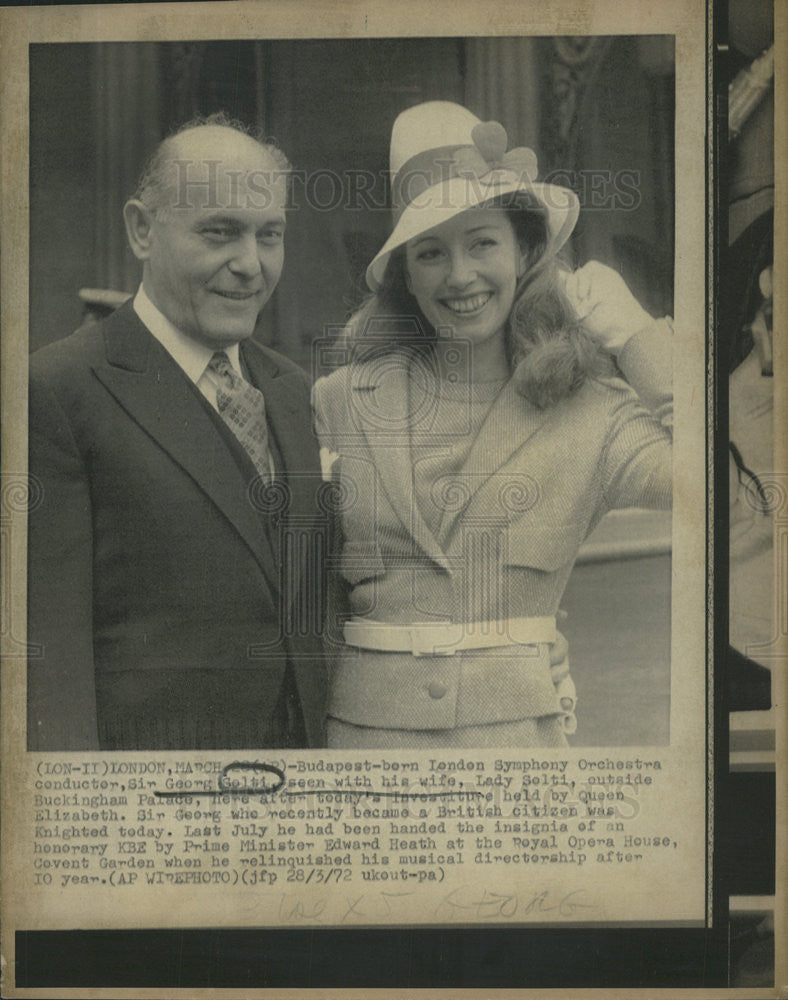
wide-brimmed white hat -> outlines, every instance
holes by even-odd
[[[464,107],[451,102],[433,101],[420,104],[401,113],[395,121],[392,132],[390,154],[392,200],[395,222],[392,234],[366,270],[367,285],[375,292],[379,287],[391,252],[416,236],[444,222],[463,211],[509,193],[530,192],[544,208],[548,231],[549,249],[556,251],[564,244],[574,228],[579,212],[579,199],[570,189],[537,182],[537,158],[531,149],[522,146],[507,152],[508,139],[505,129],[497,122],[483,122]]]

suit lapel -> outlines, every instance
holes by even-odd
[[[514,381],[510,379],[492,404],[472,445],[464,465],[459,474],[467,485],[470,497],[464,507],[445,510],[441,521],[440,536],[448,542],[448,535],[453,529],[459,518],[466,517],[476,510],[489,516],[516,497],[530,496],[533,490],[527,476],[512,473],[511,480],[502,478],[501,471],[516,461],[519,452],[544,423],[547,415],[532,405],[517,392]],[[512,489],[511,495],[506,494],[498,495],[508,484]],[[490,483],[494,486],[491,494]]]
[[[319,469],[317,440],[312,430],[308,406],[305,401],[304,381],[300,372],[283,370],[274,359],[268,357],[258,344],[247,342],[242,345],[242,353],[252,381],[261,391],[265,399],[267,420],[280,452],[290,496],[289,510],[291,515],[314,514],[316,510],[316,492],[322,482]]]
[[[282,464],[284,490],[281,498],[286,501],[277,546],[278,559],[282,570],[282,621],[296,635],[316,635],[322,632],[325,594],[323,575],[325,550],[320,543],[331,532],[319,503],[319,492],[323,486],[316,436],[313,432],[305,378],[301,371],[282,366],[273,354],[257,344],[247,341],[242,346],[243,361],[253,382],[264,395],[270,436],[275,441]],[[296,681],[302,691],[302,705],[315,704],[317,680],[310,667],[308,680],[296,668]],[[309,691],[303,691],[304,683],[309,685]]]
[[[413,463],[410,444],[412,434],[424,433],[417,420],[423,411],[420,386],[415,384],[411,376],[412,360],[405,353],[387,357],[385,365],[375,365],[372,379],[367,366],[361,366],[351,378],[351,390],[354,394],[355,413],[362,428],[384,491],[393,509],[407,531],[429,557],[448,571],[451,567],[445,553],[424,520],[416,501],[413,479]]]
[[[105,331],[106,364],[94,366],[95,374],[129,414],[171,457],[197,484],[222,512],[256,557],[274,592],[277,588],[278,574],[269,543],[256,512],[248,497],[248,486],[236,462],[182,370],[139,320],[129,304],[108,319]]]
[[[305,455],[317,447],[303,403],[304,391],[303,382],[298,372],[283,371],[274,360],[269,360],[257,344],[247,342],[241,345],[243,359],[253,383],[264,394],[267,420],[275,436],[288,475],[314,471],[314,462],[305,461]]]

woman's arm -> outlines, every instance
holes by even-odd
[[[617,363],[627,382],[663,427],[671,431],[673,423],[672,360],[672,343],[673,329],[670,319],[653,320],[649,316],[649,325],[631,336],[622,347],[617,356]]]
[[[598,262],[590,262],[567,278],[565,288],[567,296],[589,335],[614,357],[629,389],[619,383],[610,416],[602,473],[606,505],[610,508],[636,506],[655,508],[670,507],[672,499],[672,327],[669,319],[655,320],[640,306],[617,271]]]

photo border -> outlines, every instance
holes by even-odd
[[[707,715],[715,737],[707,743],[707,825],[713,844],[711,879],[706,881],[713,916],[711,929],[590,929],[499,926],[486,928],[264,929],[112,931],[16,931],[16,958],[38,982],[8,995],[84,995],[87,986],[93,996],[142,995],[142,990],[168,989],[168,995],[194,995],[198,987],[184,980],[189,969],[200,969],[211,979],[220,967],[236,977],[255,975],[255,986],[240,981],[227,988],[263,996],[367,996],[373,989],[364,982],[346,981],[362,952],[370,965],[386,971],[385,984],[399,996],[417,987],[397,978],[403,970],[392,969],[391,953],[443,957],[425,986],[431,989],[516,990],[516,996],[528,996],[533,990],[518,988],[525,978],[544,995],[559,995],[552,987],[568,990],[567,996],[582,996],[584,986],[624,990],[619,996],[631,995],[633,978],[649,997],[662,988],[711,989],[717,997],[728,961],[726,870],[733,862],[728,844],[719,835],[719,806],[727,794],[728,725],[727,700],[719,669],[727,643],[727,613],[713,614],[707,634]],[[707,100],[708,152],[706,169],[709,218],[706,313],[717,331],[713,296],[717,259],[708,250],[721,245],[722,212],[715,211],[716,171],[724,155],[725,122],[717,107],[726,83],[717,78]],[[709,438],[706,443],[710,498],[727,498],[727,470],[712,460],[727,432],[727,381],[715,339],[707,344],[707,367],[715,376],[709,380],[707,403]],[[718,528],[719,508],[707,518],[708,596],[711,608],[727,611],[727,573],[715,569],[727,566],[727,534]],[[728,33],[721,25],[724,4],[707,7],[707,83],[713,72],[716,40]],[[10,348],[3,342],[4,410],[19,370]],[[113,969],[128,975],[159,975],[165,969],[174,979],[143,983],[106,982]],[[13,760],[5,770],[4,810],[12,809]],[[292,966],[300,968],[316,988],[305,994],[306,982],[292,988]],[[19,706],[5,674],[4,701]],[[518,956],[517,935],[529,937],[529,951]],[[588,956],[597,963],[598,979],[588,982]],[[5,92],[0,110],[5,133],[9,109]],[[137,962],[119,968],[119,954],[127,957],[130,949]],[[5,456],[12,430],[3,422],[3,452]],[[491,969],[489,963],[506,955],[518,957]],[[276,941],[274,948],[259,948],[260,936]],[[741,996],[772,996],[772,991],[749,990]],[[459,984],[451,977],[470,964]],[[219,995],[220,983],[211,983],[210,995]],[[172,955],[181,954],[181,966],[173,966]],[[556,967],[564,974],[562,982],[555,982]],[[6,957],[9,919],[5,912]],[[67,982],[69,971],[83,980]],[[99,21],[114,11],[96,12]],[[53,22],[68,11],[53,11]],[[570,10],[573,4],[552,4]],[[242,11],[245,5],[227,4]],[[484,979],[479,970],[490,969]]]

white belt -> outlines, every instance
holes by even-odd
[[[394,624],[354,618],[345,623],[343,631],[345,641],[350,645],[378,651],[408,652],[415,656],[447,656],[461,650],[492,648],[523,644],[554,643],[556,639],[556,624],[554,616],[515,618],[493,622],[443,623],[428,622],[405,624]]]

